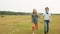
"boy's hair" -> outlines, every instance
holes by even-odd
[[[48,7],[45,7],[45,11],[46,9],[50,10],[49,9]]]

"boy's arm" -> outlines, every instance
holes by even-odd
[[[50,24],[52,20],[51,19],[51,13],[49,17],[50,19]]]
[[[44,12],[43,14],[43,21],[44,19]]]
[[[51,24],[51,16],[49,16],[50,20],[49,21]]]
[[[44,23],[44,16],[45,14],[43,12],[43,19],[42,17],[43,21]]]

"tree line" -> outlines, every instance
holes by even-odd
[[[30,15],[32,13],[30,13],[18,12],[6,11],[0,11],[0,15]]]

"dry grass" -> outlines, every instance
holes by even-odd
[[[0,34],[31,34],[32,32],[31,28],[32,24],[31,21],[31,16],[29,15],[19,15],[15,16],[15,15],[10,16],[8,15],[4,15],[6,16],[2,18],[1,16],[0,19]],[[50,29],[49,34],[60,34],[60,15],[53,15],[51,16]],[[41,15],[38,25],[39,25],[39,30],[38,28],[37,34],[43,34],[44,30],[43,32],[44,28],[44,25],[43,20]]]

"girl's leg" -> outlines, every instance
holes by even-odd
[[[35,24],[33,22],[32,26],[32,30],[33,34],[35,34]]]
[[[36,32],[38,29],[38,24],[37,23],[33,23],[32,28],[33,34],[36,34]]]
[[[38,24],[37,23],[35,24],[36,30],[37,32],[38,29]]]

